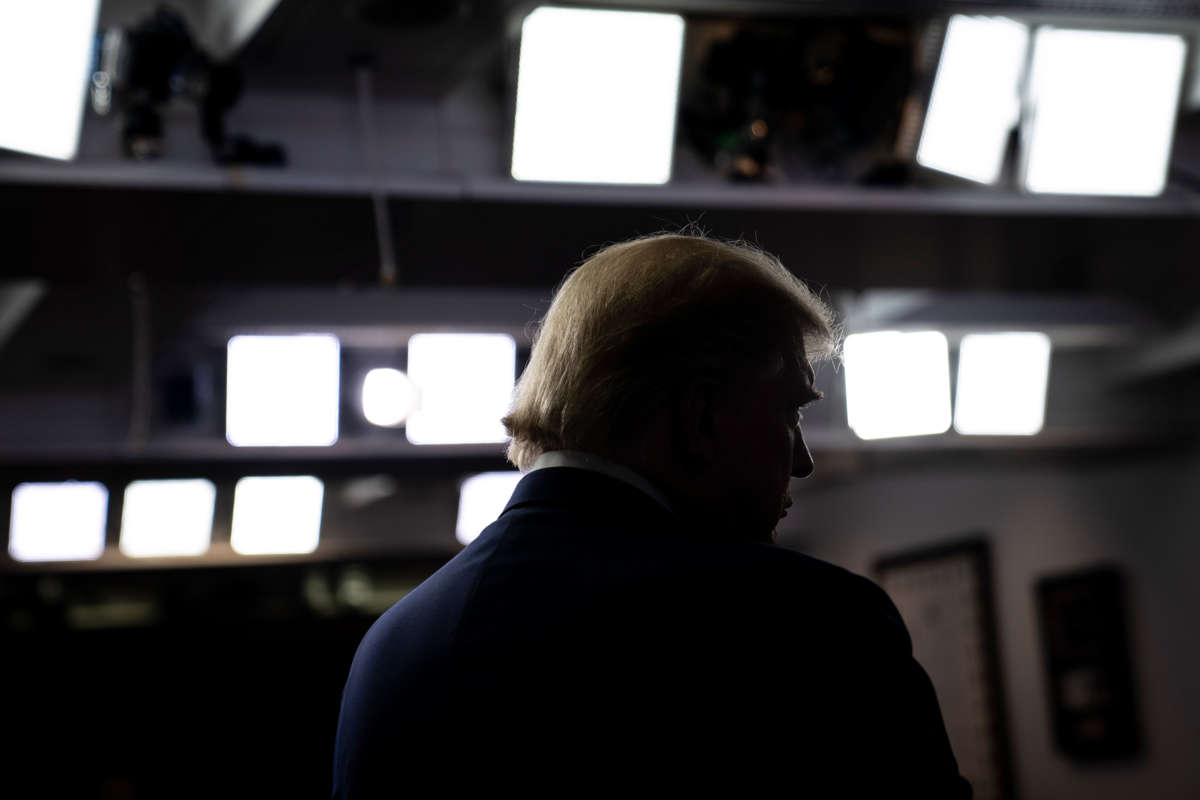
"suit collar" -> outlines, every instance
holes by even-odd
[[[519,507],[561,508],[577,512],[584,511],[589,515],[636,520],[656,520],[673,526],[678,524],[678,518],[649,494],[626,481],[595,470],[570,466],[551,466],[537,469],[526,474],[518,484],[505,508],[504,513]]]
[[[626,466],[587,452],[566,450],[544,452],[535,462],[531,471],[553,467],[572,467],[600,473],[624,482],[638,489],[648,495],[667,510],[673,512],[672,506],[664,494],[652,483],[641,474]]]

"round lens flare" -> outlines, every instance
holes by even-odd
[[[362,391],[362,404],[364,416],[374,425],[392,427],[404,423],[416,408],[419,401],[419,393],[415,385],[404,372],[391,368],[377,368],[369,371],[363,380]]]

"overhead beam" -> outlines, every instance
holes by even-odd
[[[1135,383],[1165,377],[1200,367],[1200,316],[1181,329],[1161,337],[1138,349],[1115,370],[1114,377],[1117,383]]]

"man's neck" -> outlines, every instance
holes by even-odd
[[[663,492],[642,474],[626,466],[592,453],[570,450],[557,450],[544,453],[536,459],[530,471],[554,467],[571,467],[600,473],[633,486],[648,495],[669,511],[674,512],[672,505]]]

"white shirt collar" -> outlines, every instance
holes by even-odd
[[[674,513],[670,503],[662,493],[649,481],[634,470],[591,453],[567,450],[543,452],[535,461],[529,472],[552,467],[568,467],[582,469],[600,473],[621,481],[638,489],[648,495],[670,512]]]

